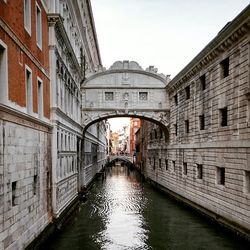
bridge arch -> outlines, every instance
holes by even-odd
[[[91,125],[99,121],[115,117],[136,117],[154,122],[163,127],[167,128],[169,124],[170,112],[169,96],[167,92],[166,87],[169,81],[169,78],[163,75],[157,73],[157,69],[151,66],[144,71],[137,62],[131,61],[117,61],[111,66],[109,70],[102,69],[94,74],[88,77],[81,86],[82,96],[82,124],[85,131]]]

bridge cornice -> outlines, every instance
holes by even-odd
[[[158,74],[151,72],[143,70],[137,69],[108,69],[110,70],[106,70],[98,72],[88,77],[84,82],[82,86],[82,88],[87,88],[86,84],[90,81],[98,77],[111,74],[124,73],[131,73],[144,75],[152,77],[162,82],[165,86],[166,88],[167,82],[168,82],[166,78],[163,77],[163,74]],[[92,86],[91,88],[93,88]]]

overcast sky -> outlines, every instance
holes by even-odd
[[[133,60],[138,62],[144,69],[150,65],[157,67],[159,73],[170,74],[172,78],[206,46],[226,24],[239,14],[248,4],[250,0],[91,0],[103,66],[109,68],[116,60]]]
[[[249,4],[249,0],[91,0],[103,67],[109,68],[116,60],[133,60],[138,62],[144,69],[150,65],[157,67],[159,73],[170,74],[172,78],[194,58],[217,34],[226,24],[234,18]],[[117,131],[120,126],[128,123],[128,118],[120,118],[110,120],[112,130]]]

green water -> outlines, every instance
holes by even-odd
[[[250,249],[249,243],[231,234],[210,222],[193,211],[172,200],[162,193],[154,189],[146,183],[141,181],[140,177],[135,171],[131,171],[126,167],[117,166],[106,169],[106,178],[100,178],[96,181],[88,194],[88,201],[80,206],[78,211],[74,214],[66,225],[55,235],[54,235],[42,249],[51,250],[72,250],[76,249],[91,250],[97,249],[128,250],[167,249],[176,250],[180,249],[191,250],[212,250],[233,249],[237,250],[246,249]]]

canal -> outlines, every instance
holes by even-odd
[[[92,250],[96,249],[125,250],[169,249],[174,250],[182,249],[189,250],[211,250],[234,249],[234,250],[249,249],[249,244],[202,217],[190,209],[181,205],[164,194],[153,188],[149,184],[142,182],[140,177],[136,171],[130,170],[126,167],[118,165],[111,168],[107,168],[105,178],[101,177],[95,181],[88,195],[88,199],[86,203],[80,205],[79,209],[61,229],[51,238],[43,249],[50,250]]]

